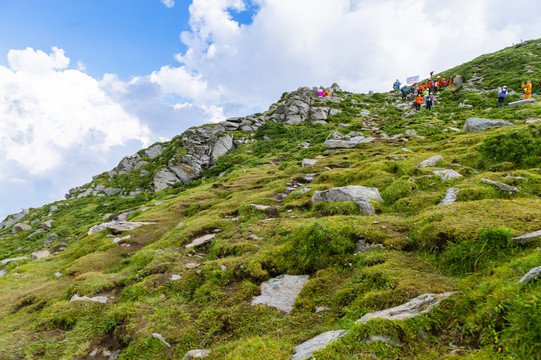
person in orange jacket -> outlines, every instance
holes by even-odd
[[[323,98],[324,97],[330,96],[329,92],[326,90],[325,90],[323,94]]]
[[[420,94],[416,97],[415,102],[415,108],[418,110],[420,110],[421,106],[422,102],[423,104],[424,99],[422,95]]]
[[[450,76],[448,82],[448,87],[451,88],[452,88],[454,84],[454,80],[453,76]]]
[[[523,88],[525,92],[524,100],[525,99],[531,99],[532,93],[532,87],[531,80],[528,80],[526,86],[523,82],[521,85],[521,88]]]
[[[426,88],[426,85],[422,84],[421,84],[418,89],[418,94],[422,94]]]

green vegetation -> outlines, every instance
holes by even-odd
[[[236,139],[248,139],[204,171],[201,178],[188,184],[179,183],[158,193],[150,192],[152,178],[161,167],[186,154],[181,135],[161,144],[165,150],[155,158],[140,158],[147,163],[131,172],[114,176],[104,172],[82,188],[100,185],[122,189],[123,193],[110,196],[81,196],[32,209],[23,221],[32,229],[13,234],[11,226],[0,231],[0,259],[27,257],[0,266],[0,359],[87,359],[95,350],[97,359],[109,358],[102,351],[119,352],[119,359],[181,359],[191,349],[211,349],[210,359],[291,359],[294,347],[326,331],[342,329],[348,333],[337,342],[313,354],[316,359],[536,359],[541,351],[540,279],[523,284],[517,280],[541,263],[540,238],[521,244],[511,238],[541,229],[541,125],[524,123],[541,117],[539,102],[517,107],[495,108],[497,86],[506,85],[515,92],[507,101],[519,100],[521,81],[541,78],[541,49],[535,40],[489,54],[438,75],[462,75],[466,84],[439,92],[434,110],[412,111],[396,92],[368,94],[335,93],[341,100],[320,105],[342,111],[321,124],[302,123],[291,126],[269,120],[252,134],[238,130],[229,132]],[[283,274],[310,275],[289,315],[266,305],[251,306],[263,282]],[[420,294],[450,292],[454,294],[421,316],[399,321],[381,319],[355,324],[365,314],[403,304]],[[314,192],[353,184],[378,188],[384,203],[373,201],[375,215],[363,215],[355,202],[311,202]],[[333,131],[377,138],[352,149],[329,151],[322,144]],[[122,213],[130,220],[150,223],[120,235],[101,229],[89,235],[89,227],[114,219]],[[465,133],[458,131],[469,116],[511,121],[515,126]],[[449,188],[459,189],[455,204],[439,205]],[[74,295],[107,297],[107,302],[70,301]],[[420,169],[417,164],[437,154],[444,158],[434,166]],[[188,244],[203,235],[215,235],[208,244],[190,248]],[[488,179],[518,188],[518,192],[505,191],[480,179]],[[31,252],[51,250],[51,257],[31,261]],[[461,176],[444,180],[438,170],[452,170]],[[318,159],[315,165],[302,167],[303,158]],[[366,341],[374,334],[393,341]],[[392,137],[409,129],[417,135]],[[357,245],[374,249],[357,253]],[[152,335],[161,334],[171,348]],[[282,102],[293,95],[284,92]]]

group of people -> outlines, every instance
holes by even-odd
[[[434,94],[439,91],[447,87],[453,88],[454,83],[454,79],[451,75],[448,80],[439,76],[438,76],[435,82],[430,78],[424,83],[419,84],[415,83],[408,89],[406,85],[400,88],[401,82],[397,79],[393,85],[393,89],[397,90],[400,89],[402,96],[402,100],[407,100],[407,95],[410,94],[416,95],[413,105],[419,111],[423,102],[425,102],[427,111],[433,107],[436,100]]]
[[[327,90],[319,89],[317,93],[317,96],[320,97],[326,97],[330,96],[329,92]]]
[[[497,106],[499,107],[503,107],[505,102],[506,97],[509,93],[506,86],[502,86],[502,87],[498,89],[498,95]],[[528,80],[526,84],[522,83],[520,88],[524,89],[524,100],[527,100],[532,98],[532,85],[531,80]],[[541,88],[541,81],[539,81],[540,90]]]

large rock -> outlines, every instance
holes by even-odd
[[[438,170],[434,171],[434,174],[438,175],[442,175],[441,176],[440,180],[443,182],[447,181],[446,180],[458,178],[462,177],[462,175],[454,170],[450,169],[448,170]]]
[[[496,120],[480,118],[468,117],[466,121],[462,130],[464,132],[471,132],[480,131],[489,128],[493,127],[510,126],[514,126],[514,124],[506,121],[500,120]]]
[[[31,258],[32,260],[36,260],[49,257],[51,255],[50,251],[46,250],[42,251],[36,252],[34,252],[31,254]]]
[[[324,142],[324,146],[331,149],[348,149],[355,148],[358,144],[371,142],[376,139],[370,137],[366,138],[363,136],[356,136],[358,137],[353,137],[349,139],[338,139],[340,140],[332,139],[327,140]]]
[[[27,231],[32,229],[32,227],[26,224],[22,223],[18,223],[14,225],[12,229],[12,233],[15,234],[22,232]]]
[[[440,155],[436,155],[436,156],[431,157],[423,161],[416,166],[419,168],[432,167],[434,166],[444,158]]]
[[[522,105],[534,102],[534,99],[522,99],[524,100],[520,100],[512,102],[509,103],[508,106],[512,107],[520,105]]]
[[[459,75],[457,75],[454,79],[454,83],[453,81],[454,86],[458,87],[459,86],[463,84],[464,82],[463,78]]]
[[[160,144],[155,144],[147,149],[145,152],[145,156],[152,159],[157,157],[166,149]]]
[[[213,234],[208,234],[201,237],[194,239],[190,244],[186,245],[186,248],[189,248],[201,246],[207,244],[215,238],[215,235]]]
[[[347,333],[345,330],[336,330],[334,331],[329,331],[321,334],[299,345],[294,348],[294,354],[291,360],[302,360],[309,359],[315,351],[320,350],[326,348],[330,344],[335,342]]]
[[[375,200],[380,202],[384,202],[379,193],[378,189],[374,187],[356,186],[348,186],[342,187],[333,188],[321,191],[315,191],[312,197],[312,203],[325,202],[339,202],[350,201],[355,202],[360,201],[367,202],[371,200]]]
[[[517,244],[524,245],[539,238],[541,238],[541,230],[539,230],[534,232],[525,234],[515,237],[511,239],[517,243]]]
[[[77,294],[76,294],[72,296],[70,300],[71,302],[76,301],[86,301],[93,302],[106,303],[108,299],[107,297],[103,296],[88,297],[86,296],[80,296]]]
[[[0,263],[6,265],[12,262],[20,260],[24,260],[28,258],[25,256],[21,257],[19,257],[4,259],[0,261]]]
[[[151,222],[133,222],[121,221],[119,222],[112,223],[106,226],[111,231],[116,234],[119,234],[124,232],[133,230],[142,226],[146,225],[155,224]]]
[[[281,275],[261,284],[261,295],[256,297],[252,301],[251,305],[263,304],[271,306],[287,313],[291,312],[292,309],[297,297],[305,284],[309,280],[309,275]]]
[[[360,319],[356,321],[356,324],[363,323],[376,318],[381,318],[391,320],[403,320],[415,317],[422,313],[426,313],[433,307],[438,304],[444,299],[453,294],[451,291],[447,293],[437,294],[424,294],[417,297],[404,304],[388,309],[366,314]]]

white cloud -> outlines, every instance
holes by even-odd
[[[69,69],[69,60],[61,49],[53,48],[50,54],[28,48],[24,50],[11,50],[8,55],[9,67],[0,66],[0,170],[2,183],[21,183],[16,179],[25,179],[32,184],[45,179],[66,185],[75,179],[80,179],[82,174],[88,179],[106,163],[119,161],[111,158],[112,150],[123,146],[132,151],[150,143],[152,136],[150,130],[135,117],[129,114],[102,90],[98,81],[78,70]],[[20,188],[20,196],[24,197],[24,188]],[[2,208],[11,205],[3,203]],[[138,145],[134,149],[134,140]]]
[[[175,4],[175,0],[161,0],[162,3],[168,8],[172,8]]]
[[[541,13],[541,6],[537,0],[528,0],[519,6],[503,0],[462,0],[435,3],[428,0],[289,0],[251,0],[258,8],[250,24],[241,24],[235,20],[235,14],[247,9],[247,0],[194,0],[190,7],[190,30],[181,33],[181,40],[188,48],[184,53],[175,55],[181,65],[177,67],[165,67],[152,74],[152,81],[161,86],[163,91],[194,99],[204,105],[219,104],[230,114],[233,110],[246,111],[251,108],[264,109],[284,91],[303,86],[328,85],[338,82],[343,88],[354,91],[383,91],[390,88],[394,79],[419,74],[423,77],[433,70],[438,72],[470,60],[481,54],[497,50],[541,30],[539,15],[526,23],[516,14],[528,7],[532,14]]]

